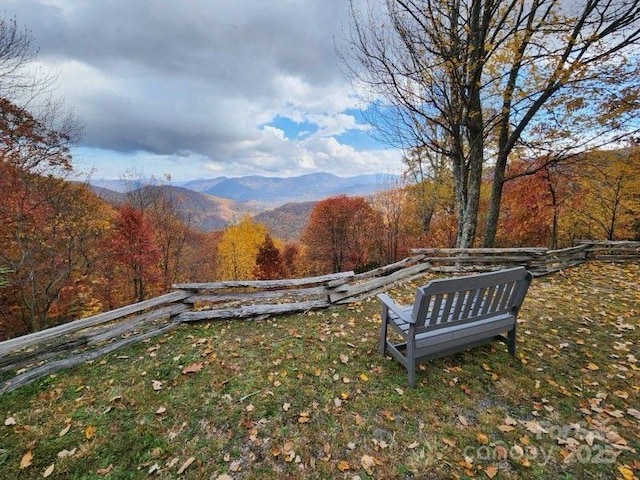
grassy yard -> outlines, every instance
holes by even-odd
[[[416,390],[407,388],[406,373],[397,362],[377,354],[379,307],[375,299],[339,308],[256,321],[228,321],[185,326],[168,334],[0,397],[0,478],[71,478],[75,479],[178,478],[234,479],[259,478],[431,479],[450,478],[543,479],[634,478],[640,476],[640,265],[591,263],[548,277],[535,279],[520,315],[517,359],[510,358],[503,344],[495,344],[421,365]],[[416,282],[391,290],[392,298],[410,303]]]

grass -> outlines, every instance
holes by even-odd
[[[185,326],[172,332],[0,397],[0,478],[59,478],[63,479],[206,478],[383,478],[416,479],[463,478],[534,479],[633,478],[640,470],[640,362],[640,294],[638,288],[640,265],[592,263],[534,281],[520,316],[517,357],[512,359],[502,344],[495,344],[421,365],[416,390],[406,387],[406,372],[394,361],[377,354],[378,306],[375,298],[340,308],[257,321],[227,321]],[[416,284],[411,282],[390,292],[393,297],[410,303]]]

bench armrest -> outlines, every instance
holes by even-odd
[[[406,310],[401,309],[398,305],[396,305],[390,297],[386,294],[378,294],[377,297],[380,302],[391,311],[402,321],[406,323],[415,323],[410,314],[408,314]]]

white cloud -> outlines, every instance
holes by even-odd
[[[86,136],[76,162],[85,170],[89,164],[106,173],[131,162],[156,175],[160,169],[172,170],[174,176],[200,177],[212,174],[241,175],[252,173],[289,175],[321,170],[344,175],[387,170],[399,162],[400,153],[383,150],[360,151],[335,139],[340,135],[367,129],[345,111],[359,106],[348,84],[339,71],[335,48],[349,11],[345,0],[314,0],[282,1],[246,0],[238,3],[225,0],[166,0],[160,3],[152,0],[93,2],[81,0],[16,0],[5,2],[7,14],[32,31],[43,63],[61,72],[59,92],[85,123]],[[318,126],[310,135],[289,135],[283,130],[269,125],[277,116]]]

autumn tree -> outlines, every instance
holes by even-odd
[[[2,293],[3,311],[7,323],[19,318],[25,329],[33,332],[61,319],[51,318],[50,313],[61,292],[76,275],[80,275],[92,259],[90,245],[100,233],[101,224],[92,217],[99,201],[84,188],[65,181],[72,172],[69,148],[76,134],[71,123],[51,124],[54,118],[42,117],[38,118],[5,98],[0,98],[0,189],[3,193],[3,200],[0,205],[0,264],[8,266],[12,272],[8,275],[9,287]],[[48,114],[54,116],[54,110]]]
[[[120,209],[118,217],[115,222],[109,245],[109,251],[114,261],[123,266],[132,289],[132,301],[139,302],[144,300],[149,286],[158,276],[158,266],[161,256],[161,252],[155,242],[155,238],[150,224],[143,214],[126,202]]]
[[[412,190],[398,182],[385,184],[382,190],[373,195],[371,199],[371,206],[379,212],[382,223],[382,230],[380,234],[380,245],[381,263],[386,264],[393,263],[407,256],[411,247],[417,247],[422,235],[421,229],[424,225],[424,212],[414,208],[415,204],[412,200]],[[421,200],[419,205],[425,205]],[[418,199],[423,200],[421,194]]]
[[[300,263],[302,259],[302,255],[300,245],[295,242],[286,242],[282,250],[282,259],[284,274],[285,277],[290,278],[296,278],[302,270]]]
[[[265,237],[268,232],[265,226],[255,222],[247,215],[239,223],[227,227],[224,231],[217,248],[218,260],[218,276],[223,279],[238,280],[242,280],[253,279],[256,269],[256,259],[260,245],[264,242]]]
[[[256,257],[255,278],[261,280],[276,279],[283,278],[285,270],[282,254],[275,244],[270,234],[266,234],[262,243],[259,245]]]
[[[580,190],[580,200],[575,206],[575,218],[584,236],[588,238],[600,238],[610,240],[632,238],[634,222],[640,217],[640,151],[636,147],[621,150],[597,152],[591,155],[581,164],[580,175],[577,180]]]
[[[351,268],[361,267],[372,262],[379,262],[381,253],[375,249],[380,246],[380,235],[382,231],[382,223],[380,215],[361,197],[348,197],[343,195],[318,202],[312,211],[308,222],[303,232],[301,240],[306,246],[308,250],[307,254],[316,272],[338,272]]]
[[[478,225],[481,189],[486,165],[491,164],[491,189],[484,231],[484,246],[492,246],[495,241],[508,162],[513,152],[518,151],[533,158],[545,157],[549,163],[558,163],[586,149],[593,149],[633,134],[638,128],[637,115],[640,65],[637,59],[637,48],[640,41],[640,4],[634,0],[593,0],[586,2],[560,2],[553,0],[473,0],[454,2],[439,0],[395,0],[360,2],[352,1],[351,23],[342,57],[349,74],[369,105],[369,120],[377,127],[383,140],[405,149],[418,148],[445,158],[453,176],[457,222],[457,246],[473,246]]]

